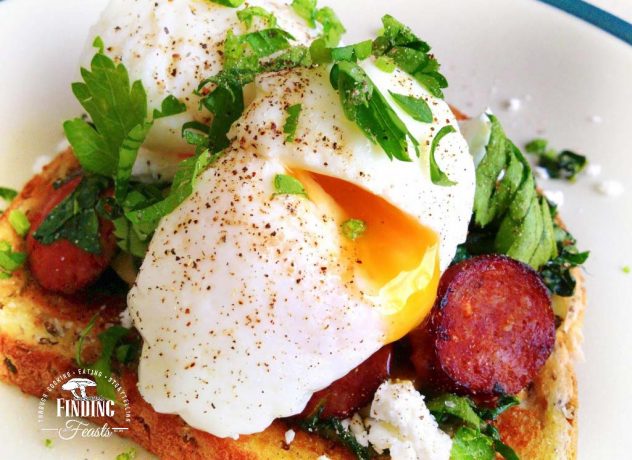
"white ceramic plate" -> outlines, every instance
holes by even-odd
[[[582,177],[574,186],[552,181],[543,183],[544,189],[564,191],[563,216],[584,249],[593,251],[586,268],[589,303],[585,324],[585,361],[578,364],[580,391],[580,426],[579,453],[581,459],[630,458],[629,420],[632,400],[627,393],[632,386],[632,333],[632,275],[623,274],[622,267],[632,262],[632,47],[602,31],[565,13],[533,0],[480,0],[441,2],[434,0],[344,0],[326,2],[335,7],[349,29],[348,42],[377,30],[381,14],[388,12],[408,23],[432,45],[451,84],[446,99],[472,116],[489,106],[500,116],[508,132],[518,144],[536,136],[546,136],[556,148],[571,148],[587,154],[592,162],[604,167],[599,178]],[[32,174],[32,164],[39,155],[53,155],[62,135],[61,122],[80,112],[68,88],[77,75],[77,60],[87,35],[106,0],[5,0],[0,5],[0,184],[19,188]],[[45,448],[36,422],[36,401],[6,386],[0,386],[0,458],[48,459],[113,458],[131,444],[117,439],[64,443],[58,440],[52,448]],[[618,198],[608,198],[595,193],[596,182],[612,178],[624,184],[626,192]],[[507,110],[505,104],[511,97],[521,99],[522,107],[516,111]]]

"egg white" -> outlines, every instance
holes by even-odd
[[[259,6],[274,14],[279,27],[288,32],[295,38],[297,44],[309,44],[316,35],[317,30],[308,28],[304,19],[300,18],[291,7],[289,0],[251,0],[237,9],[228,7],[206,0],[111,0],[90,34],[91,39],[84,53],[83,65],[88,66],[95,51],[92,45],[92,38],[100,36],[104,42],[106,54],[125,65],[132,81],[141,79],[147,92],[149,108],[156,108],[167,95],[174,95],[187,105],[187,111],[179,115],[158,120],[151,131],[135,165],[134,175],[165,179],[173,177],[178,163],[184,155],[192,153],[194,149],[181,138],[182,123],[193,120],[209,124],[213,115],[199,107],[199,98],[193,94],[200,81],[220,72],[223,67],[222,51],[225,38],[229,30],[238,35],[248,32],[245,25],[238,20],[237,11],[248,6]]]
[[[275,419],[300,413],[313,393],[329,385],[365,360],[387,341],[389,327],[380,295],[366,290],[361,275],[349,261],[331,203],[298,195],[274,195],[273,178],[295,168],[337,177],[380,196],[439,235],[441,268],[447,267],[467,232],[474,194],[474,167],[465,142],[458,131],[443,138],[436,153],[437,163],[456,185],[448,188],[432,184],[429,173],[429,151],[432,138],[447,123],[459,129],[449,107],[402,72],[384,73],[368,62],[362,65],[385,96],[390,91],[426,98],[434,114],[434,123],[419,123],[395,106],[395,110],[422,146],[419,159],[410,148],[411,162],[392,161],[345,118],[337,95],[330,85],[327,69],[302,69],[260,76],[257,83],[257,97],[231,131],[232,146],[218,162],[200,176],[194,194],[160,224],[128,301],[134,323],[145,339],[139,370],[140,394],[160,412],[177,413],[190,425],[224,438],[262,431]],[[287,142],[283,130],[288,105],[303,104],[294,142]]]

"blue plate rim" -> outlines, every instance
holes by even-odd
[[[541,2],[559,9],[571,15],[583,20],[604,31],[614,36],[632,46],[632,24],[602,9],[583,0],[538,0]]]

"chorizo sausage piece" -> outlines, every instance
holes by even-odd
[[[80,291],[98,279],[108,266],[116,250],[116,244],[112,222],[100,218],[101,254],[92,254],[80,248],[67,240],[61,239],[47,245],[43,244],[34,238],[33,234],[54,208],[75,190],[81,181],[82,177],[77,177],[68,181],[56,189],[51,185],[47,188],[48,196],[37,209],[32,210],[29,214],[31,225],[31,229],[26,239],[26,245],[30,270],[32,275],[44,289],[54,292],[69,295]]]
[[[378,387],[389,377],[392,353],[392,346],[388,345],[379,350],[369,358],[345,376],[334,382],[328,387],[314,394],[299,417],[308,418],[315,415],[320,411],[320,419],[339,418],[347,418],[371,401]]]
[[[445,389],[471,395],[490,396],[505,394],[516,394],[532,381],[552,351],[555,340],[555,323],[549,293],[537,272],[521,262],[499,255],[486,255],[473,258],[450,267],[442,277],[438,291],[438,296],[425,331],[414,333],[410,339],[414,349],[412,359],[421,378]]]

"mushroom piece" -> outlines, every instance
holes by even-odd
[[[70,391],[75,399],[87,399],[88,397],[86,393],[86,387],[95,387],[97,386],[95,382],[89,379],[83,378],[74,378],[63,384],[61,388],[64,390]],[[79,390],[80,395],[76,393],[76,390]]]

